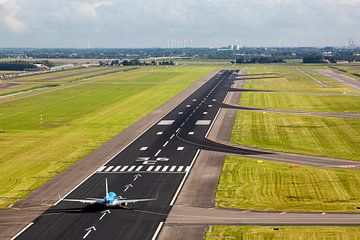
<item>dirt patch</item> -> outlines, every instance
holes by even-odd
[[[21,86],[21,84],[13,83],[0,83],[0,90],[4,90],[9,89],[16,88]]]

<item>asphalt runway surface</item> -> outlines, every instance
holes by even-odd
[[[216,75],[189,97],[171,111],[161,120],[145,132],[112,159],[100,168],[78,187],[65,196],[68,199],[100,198],[105,195],[105,177],[109,182],[109,189],[126,198],[152,198],[159,194],[158,200],[129,206],[129,209],[112,209],[108,212],[91,207],[85,207],[80,203],[60,201],[35,220],[32,224],[15,239],[152,239],[165,220],[200,150],[200,146],[187,142],[188,139],[205,139],[220,109],[216,102],[222,103],[227,95],[227,88],[231,86],[237,75],[237,71],[223,71]]]

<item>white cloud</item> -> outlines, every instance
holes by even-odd
[[[8,28],[14,32],[21,32],[25,31],[26,27],[26,24],[18,18],[19,13],[23,10],[24,5],[28,1],[18,0],[0,0],[0,22],[3,22]]]
[[[98,10],[101,8],[113,6],[113,3],[108,1],[92,2],[79,2],[81,1],[73,3],[74,8],[78,11],[81,16],[90,18],[95,19],[98,17]]]

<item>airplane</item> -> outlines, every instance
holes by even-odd
[[[130,203],[136,204],[135,203],[139,202],[154,201],[158,199],[158,194],[156,198],[146,199],[127,199],[117,195],[115,192],[108,192],[108,182],[106,177],[105,182],[106,191],[106,195],[103,199],[99,198],[76,199],[61,199],[60,194],[59,197],[62,201],[73,202],[79,202],[85,204],[93,205],[97,205],[109,207],[128,207],[126,206]]]

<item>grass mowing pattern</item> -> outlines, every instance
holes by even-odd
[[[227,156],[225,162],[216,195],[216,206],[226,208],[235,208],[257,210],[290,211],[307,211],[312,212],[335,211],[360,211],[355,208],[360,205],[360,176],[359,171],[351,170],[344,170],[328,169],[305,166],[296,166],[286,163],[281,163],[244,158],[232,156]]]
[[[329,227],[323,226],[297,227],[299,226],[291,227],[280,227],[278,232],[273,230],[274,227],[242,226],[215,226],[211,228],[211,231],[206,232],[206,240],[224,239],[245,240],[360,240],[360,227],[348,227],[344,226],[340,227],[333,226]]]
[[[331,78],[326,77],[320,74],[315,72],[314,70],[324,68],[320,65],[313,66],[301,65],[301,70],[305,72],[319,80],[327,84],[327,87],[324,87],[297,70],[300,66],[284,65],[275,65],[267,64],[265,65],[247,65],[241,68],[246,71],[246,74],[256,74],[270,72],[275,74],[272,76],[277,76],[280,78],[271,78],[259,79],[263,76],[248,76],[245,78],[259,78],[256,80],[247,80],[245,87],[250,89],[265,90],[280,90],[287,91],[310,92],[318,92],[341,93],[360,93],[356,90],[346,84],[340,84]]]
[[[0,206],[5,207],[14,202],[14,199],[23,197],[71,165],[156,108],[187,87],[193,82],[208,74],[213,68],[189,68],[177,67],[175,68],[143,68],[138,70],[106,76],[107,81],[103,82],[98,78],[74,87],[37,95],[11,102],[0,104]],[[122,74],[130,77],[134,74],[139,76],[124,84],[115,84],[123,78]],[[158,83],[169,81],[177,78],[182,83],[167,85]],[[40,124],[40,117],[43,113],[43,125]],[[138,84],[133,83],[142,81],[148,83]],[[155,82],[149,84],[148,78]],[[97,84],[92,84],[98,80]]]
[[[360,140],[359,142],[360,122],[358,119],[353,119],[313,116],[308,116],[292,114],[264,113],[262,112],[238,111],[234,124],[231,141],[235,143],[267,149],[311,155],[333,157],[357,160],[360,160]]]
[[[311,111],[334,112],[360,112],[360,97],[340,96],[333,96],[315,95],[307,94],[273,93],[243,92],[241,96],[240,104],[243,106],[264,108],[275,109],[298,110]]]

